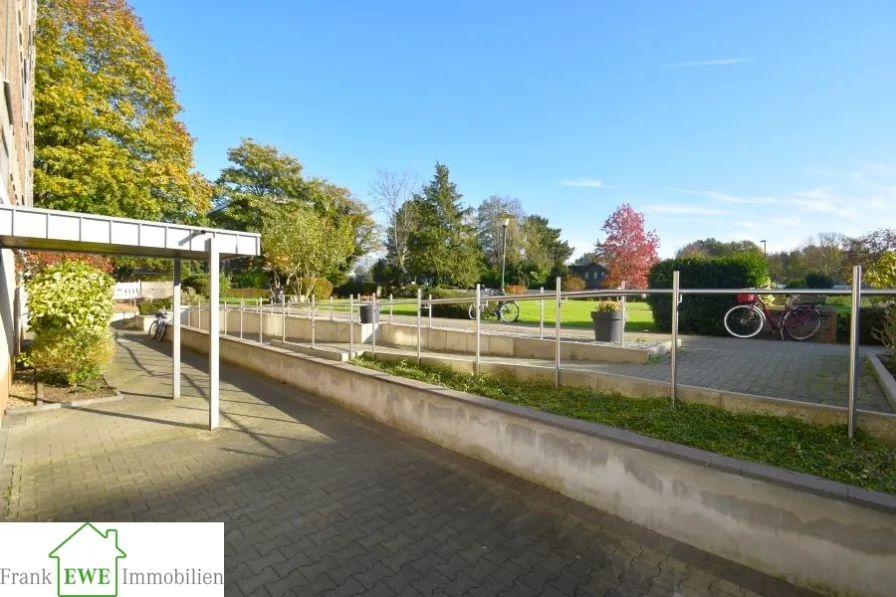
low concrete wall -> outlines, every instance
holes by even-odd
[[[810,423],[822,425],[847,423],[848,415],[846,408],[693,386],[678,384],[678,396],[687,401],[715,406],[733,411],[771,414],[779,416],[793,416]],[[560,382],[563,386],[587,388],[605,392],[615,392],[631,398],[669,397],[672,383],[610,373],[563,368],[560,375]],[[484,373],[507,374],[519,380],[534,380],[553,383],[555,368],[509,363],[500,363],[481,361],[479,370]],[[859,410],[858,424],[860,428],[870,433],[891,447],[896,448],[896,415],[863,410]],[[470,373],[475,372],[475,363],[470,360],[445,356],[423,355],[421,359],[424,364],[445,366],[459,372]],[[367,354],[381,360],[398,361],[409,360],[407,355],[380,350],[375,355]]]
[[[890,496],[639,436],[625,431],[557,416],[356,367],[228,338],[221,338],[221,358],[313,394],[319,395],[393,426],[555,490],[573,498],[692,545],[803,586],[809,586],[831,594],[878,597],[891,597],[896,579],[896,498]],[[191,329],[183,329],[183,345],[205,353],[208,349],[208,334]]]
[[[646,363],[652,354],[662,354],[662,344],[652,349],[643,349],[576,342],[560,341],[561,361],[576,361],[631,363]],[[484,333],[480,333],[480,350],[482,355],[541,359],[554,360],[555,343],[554,339],[547,339]],[[460,354],[476,354],[476,331],[456,330],[441,328],[421,328],[421,343],[423,350]],[[415,326],[385,323],[380,325],[378,341],[385,345],[400,347],[416,347],[417,331]]]
[[[286,339],[294,341],[310,341],[312,332],[311,318],[292,315],[285,318],[280,313],[245,311],[241,319],[239,310],[228,310],[226,316],[221,310],[221,330],[237,331],[242,326],[244,336],[251,338],[258,335],[259,318],[263,318],[264,334],[282,339],[282,324],[286,320]],[[648,349],[592,344],[585,342],[561,341],[561,360],[568,361],[635,363],[647,363],[652,355],[665,353],[669,348],[668,342]],[[482,332],[480,336],[480,352],[484,355],[554,360],[555,340],[497,334]],[[422,327],[421,332],[421,347],[426,351],[462,354],[476,354],[476,335],[474,331]],[[391,346],[417,348],[417,326],[380,322],[376,330],[378,344]],[[314,321],[315,339],[320,342],[350,343],[350,323],[344,320],[331,320],[325,316]],[[374,328],[373,324],[354,323],[354,341],[360,343],[370,343]],[[209,313],[207,309],[201,313],[202,329],[208,329]],[[199,312],[193,308],[190,317],[191,325],[198,325]]]

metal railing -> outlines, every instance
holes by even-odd
[[[379,311],[388,310],[388,323],[394,323],[394,307],[402,305],[415,306],[416,347],[416,361],[420,365],[423,354],[423,315],[427,311],[427,329],[433,327],[433,305],[482,305],[483,301],[496,302],[512,302],[540,301],[538,337],[545,340],[545,300],[555,300],[553,351],[555,387],[560,385],[562,372],[561,355],[562,310],[565,299],[622,299],[634,296],[671,296],[671,331],[669,380],[670,384],[670,399],[674,407],[678,399],[679,308],[688,296],[733,296],[743,294],[784,296],[804,295],[851,296],[851,324],[849,332],[849,365],[847,403],[849,436],[854,438],[857,414],[858,380],[861,373],[859,346],[861,303],[864,297],[896,297],[896,289],[871,289],[862,287],[862,272],[860,267],[854,267],[851,289],[709,288],[681,288],[679,271],[673,272],[672,288],[660,289],[628,289],[624,288],[575,291],[561,291],[561,279],[557,279],[553,298],[542,290],[520,295],[486,295],[478,284],[472,295],[439,299],[428,296],[425,300],[419,287],[416,299],[395,299],[390,295],[387,301],[362,301],[353,295],[349,297],[346,314],[349,325],[349,354],[355,355],[355,336],[356,312],[365,306],[372,306],[376,323],[380,323]],[[475,372],[481,369],[482,312],[478,307],[475,311]],[[240,305],[240,338],[243,331],[243,310],[253,311],[259,315],[259,342],[263,342],[264,317],[267,313],[260,302],[255,307]],[[315,346],[316,303],[313,298],[306,306],[311,320],[311,346]],[[301,315],[299,311],[289,312],[289,305],[283,303],[279,315],[283,324],[282,337],[286,341],[286,324],[289,317]],[[373,326],[370,339],[372,353],[376,352],[377,326]],[[329,304],[330,319],[334,319],[334,304],[332,299]],[[202,319],[202,304],[198,307],[200,326]],[[269,315],[274,315],[273,304]]]

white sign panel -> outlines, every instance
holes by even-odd
[[[198,596],[224,596],[224,523],[2,523],[0,527],[0,595],[31,597],[83,597]]]

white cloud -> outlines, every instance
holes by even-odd
[[[720,66],[744,63],[750,62],[750,59],[746,58],[728,58],[726,59],[705,60],[699,61],[688,61],[665,65],[669,68],[705,67],[710,66]]]
[[[704,197],[714,199],[722,202],[736,204],[769,204],[780,203],[780,200],[774,197],[767,196],[741,197],[717,191],[705,191],[670,187],[666,187],[666,190],[688,195]]]
[[[686,215],[704,216],[721,215],[729,213],[715,208],[710,208],[693,205],[672,205],[666,204],[664,205],[649,205],[644,208],[644,212],[663,214]]]
[[[562,186],[575,187],[590,188],[608,188],[608,186],[601,181],[596,179],[584,178],[580,178],[578,179],[565,179],[558,182]]]
[[[773,217],[768,219],[768,223],[781,226],[792,226],[794,227],[799,226],[803,223],[801,218],[798,216],[792,215],[794,216],[789,216]]]

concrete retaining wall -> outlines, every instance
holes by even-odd
[[[663,354],[669,347],[662,344],[646,349],[561,341],[561,360],[576,361],[629,363],[646,363],[652,354]],[[484,333],[480,333],[480,349],[482,355],[554,360],[555,340]],[[422,327],[421,332],[421,347],[426,351],[462,354],[476,354],[476,333],[468,330]],[[417,348],[417,326],[380,322],[376,331],[378,344],[391,346]],[[258,335],[259,316],[264,319],[264,335],[282,338],[283,316],[279,313],[244,311],[242,318],[244,336]],[[320,342],[349,343],[350,323],[344,320],[330,320],[326,316],[314,321],[315,339]],[[310,341],[312,330],[310,317],[286,316],[287,341]],[[372,324],[354,323],[354,340],[359,343],[370,343],[374,328]],[[221,310],[221,329],[238,330],[240,325],[240,310],[228,310],[226,318]],[[208,329],[209,313],[206,309],[202,314],[202,329]],[[191,325],[197,326],[199,314],[194,308],[190,316]]]
[[[846,408],[800,401],[746,394],[725,390],[721,390],[678,384],[678,396],[687,401],[715,406],[732,411],[772,414],[779,416],[793,416],[810,423],[822,425],[847,423],[848,415]],[[567,369],[561,369],[560,382],[563,386],[587,388],[605,392],[614,392],[633,398],[669,397],[672,383],[602,372]],[[480,372],[494,374],[501,373],[508,374],[519,380],[534,380],[553,383],[555,374],[555,368],[509,363],[500,363],[481,361]],[[896,415],[863,410],[859,410],[858,424],[860,428],[870,433],[891,447],[896,448]],[[446,356],[422,355],[422,363],[429,365],[446,366],[456,371],[471,373],[475,371],[474,361]],[[374,355],[364,353],[381,360],[399,361],[408,359],[407,355],[379,351]]]
[[[896,498],[890,496],[638,436],[621,430],[552,415],[353,366],[233,339],[221,338],[221,359],[238,364],[311,394],[321,396],[447,448],[481,460],[603,510],[703,549],[789,581],[833,594],[891,597],[896,579]],[[204,353],[208,351],[208,334],[184,328],[183,345]]]

